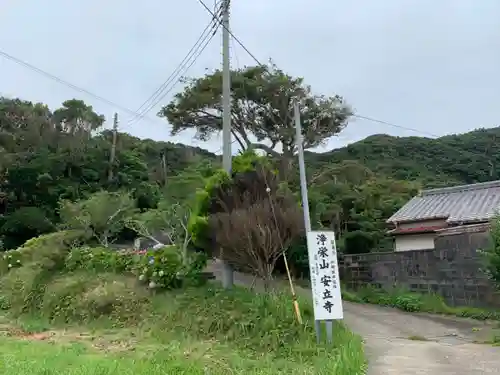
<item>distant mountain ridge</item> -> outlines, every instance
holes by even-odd
[[[347,146],[324,153],[307,153],[307,159],[312,167],[320,169],[322,165],[337,163],[347,160],[354,160],[366,166],[374,173],[401,180],[414,180],[421,181],[425,187],[443,186],[462,183],[466,184],[500,179],[500,126],[495,128],[481,129],[462,134],[444,136],[436,139],[420,137],[397,137],[384,134],[373,135]]]

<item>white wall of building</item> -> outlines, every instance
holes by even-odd
[[[434,240],[437,234],[433,233],[423,233],[421,234],[413,234],[395,235],[394,248],[395,251],[406,251],[428,249],[434,249]]]

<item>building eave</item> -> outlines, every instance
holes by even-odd
[[[417,234],[430,233],[445,229],[447,228],[446,226],[442,225],[435,225],[433,226],[427,226],[408,228],[396,228],[389,231],[388,232],[389,234],[394,235],[404,235]]]
[[[445,222],[448,218],[448,216],[432,216],[430,217],[426,217],[416,218],[397,220],[390,220],[390,219],[385,222],[388,224],[392,224],[397,226],[397,225],[401,224],[416,223],[423,222],[433,220],[445,220]]]

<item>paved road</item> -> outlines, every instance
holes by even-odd
[[[473,375],[500,374],[500,348],[474,343],[488,338],[491,327],[474,321],[437,316],[405,313],[398,310],[371,305],[357,304],[344,302],[345,321],[349,328],[364,338],[369,362],[368,375]],[[243,274],[235,273],[235,283],[244,286],[249,286],[252,282],[252,277]],[[220,269],[217,263],[209,268],[220,279]]]
[[[500,374],[500,349],[485,344],[473,344],[489,329],[477,323],[466,320],[450,319],[425,315],[415,315],[402,312],[397,310],[370,305],[344,303],[345,321],[350,328],[364,338],[369,362],[369,368],[368,375],[463,375]],[[418,341],[409,339],[417,337],[424,338],[429,341]]]

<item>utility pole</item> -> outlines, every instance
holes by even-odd
[[[222,62],[223,70],[222,83],[223,133],[223,167],[231,176],[232,168],[231,134],[231,97],[230,64],[230,36],[229,29],[230,25],[229,20],[229,12],[230,0],[223,0],[222,19]],[[221,259],[222,263],[222,281],[223,287],[227,289],[232,287],[234,283],[234,273],[231,265]]]
[[[298,154],[300,179],[301,195],[304,219],[306,233],[311,232],[311,226],[308,196],[308,192],[306,174],[304,156],[302,131],[300,115],[300,110],[298,101],[294,101],[294,116],[296,132],[296,146]],[[326,321],[327,341],[332,343],[333,329],[333,321]],[[317,342],[318,344],[320,342],[321,332],[321,325],[319,320],[315,320],[315,326]]]
[[[163,180],[163,185],[166,186],[167,182],[167,171],[166,158],[165,153],[166,155],[166,151],[164,150],[161,155],[162,174]]]
[[[116,150],[117,137],[118,125],[118,115],[116,112],[114,115],[114,119],[112,133],[112,144],[109,162],[108,182],[111,183],[113,179],[113,165],[115,160]]]

